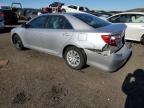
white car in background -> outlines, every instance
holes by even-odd
[[[74,13],[75,12],[80,13],[87,12],[91,11],[86,7],[73,5],[68,5],[70,6],[62,6],[61,10],[63,11],[61,12],[73,12]]]
[[[109,21],[113,23],[125,23],[127,27],[126,31],[125,32],[125,39],[128,40],[136,41],[141,42],[144,46],[144,13],[140,12],[126,12],[118,14],[112,16],[106,19]]]

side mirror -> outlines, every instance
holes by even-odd
[[[27,28],[29,28],[31,26],[25,22],[26,23],[22,24],[22,27]]]

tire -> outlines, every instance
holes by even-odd
[[[144,45],[144,36],[142,36],[141,40],[141,44]]]
[[[64,13],[67,11],[64,9],[63,8],[61,12]]]
[[[16,33],[12,38],[12,41],[16,49],[20,50],[24,50],[25,48],[20,38]]]
[[[69,47],[65,50],[64,54],[64,58],[66,63],[70,68],[78,70],[82,69],[86,64],[86,58],[85,54],[83,50],[76,47]]]

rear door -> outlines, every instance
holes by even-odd
[[[46,27],[47,31],[45,36],[44,39],[45,37],[43,44],[44,42],[44,48],[50,49],[48,50],[57,54],[61,53],[62,50],[66,42],[67,42],[72,38],[73,34],[73,28],[70,23],[67,19],[67,18],[61,15],[49,15],[49,17],[46,23]]]

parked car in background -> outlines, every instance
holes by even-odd
[[[86,12],[90,12],[90,10],[86,7],[73,5],[68,5],[70,6],[62,6],[61,8],[62,12],[77,12],[81,13]]]
[[[27,19],[28,21],[37,16],[38,16],[38,12],[37,11],[33,11],[27,15]]]
[[[12,11],[16,13],[18,19],[20,19],[22,11],[23,7],[22,9],[22,4],[21,3],[13,2],[11,5],[11,9],[14,10]]]
[[[49,7],[52,8],[52,12],[54,13],[57,12],[61,12],[61,8],[64,4],[65,3],[58,2],[54,2],[50,4]]]
[[[80,13],[68,13],[62,14],[58,13],[56,14],[44,14],[37,17],[28,22],[20,27],[14,28],[11,32],[11,38],[14,45],[17,49],[21,50],[25,48],[25,47],[28,48],[33,49],[44,52],[61,57],[63,57],[68,65],[70,67],[74,69],[79,69],[83,68],[86,64],[101,68],[102,69],[108,71],[114,71],[121,67],[126,61],[130,55],[132,51],[132,49],[130,45],[126,43],[125,44],[124,35],[125,25],[123,24],[113,24],[107,21],[101,19],[95,16],[90,14]]]
[[[50,13],[54,12],[53,11],[51,7],[43,7],[41,11],[41,14]]]
[[[20,19],[26,20],[30,20],[30,19],[35,17],[36,16],[37,16],[39,10],[31,8],[24,8],[21,13],[21,17],[20,15],[21,18]]]
[[[98,17],[105,20],[111,15],[103,14],[102,14]]]
[[[4,24],[4,20],[3,16],[0,15],[0,30],[3,29],[4,29],[5,25]]]
[[[60,7],[64,5],[64,3],[58,2],[54,2],[50,4],[49,7]]]
[[[17,24],[18,20],[17,16],[15,12],[13,12],[11,8],[7,6],[0,6],[0,17],[3,17],[4,21],[4,24],[8,25],[11,24]]]
[[[127,28],[125,32],[125,39],[135,41],[141,42],[144,46],[144,13],[140,12],[126,12],[118,14],[112,16],[106,19],[109,21],[113,23],[125,23],[127,26]]]

